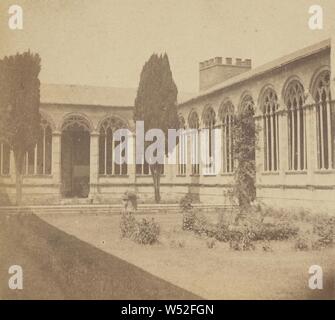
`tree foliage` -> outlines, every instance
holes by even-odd
[[[179,129],[179,123],[177,111],[177,97],[178,91],[173,78],[167,54],[161,55],[153,54],[145,64],[141,72],[139,85],[135,101],[134,118],[135,121],[144,121],[144,128],[145,132],[154,128],[161,129],[164,133],[166,141],[167,139],[168,129]],[[155,193],[155,201],[160,202],[160,191],[159,193],[160,182],[161,166],[157,163],[150,165],[150,170],[153,178]]]
[[[1,137],[9,144],[14,153],[16,173],[16,191],[17,203],[20,204],[22,191],[22,178],[24,157],[25,153],[31,151],[36,144],[40,133],[40,115],[39,111],[40,101],[40,82],[38,77],[41,69],[41,61],[38,54],[34,54],[29,51],[22,54],[18,54],[4,58],[0,64],[0,105],[1,115],[4,115],[4,121],[1,121],[0,130]]]
[[[235,181],[232,194],[241,210],[242,210],[249,206],[256,197],[256,189],[255,185],[256,173],[255,160],[256,144],[257,135],[258,131],[255,124],[253,109],[249,108],[237,114],[234,120],[233,132],[234,142],[234,155],[236,166],[234,174]]]

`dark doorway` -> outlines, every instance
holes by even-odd
[[[62,134],[61,166],[62,168],[62,193],[65,198],[87,198],[89,194],[90,161],[90,135],[88,131],[66,129]]]

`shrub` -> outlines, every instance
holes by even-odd
[[[121,238],[128,238],[140,244],[152,244],[158,241],[158,237],[160,232],[160,228],[157,222],[155,222],[153,218],[151,221],[144,219],[140,222],[136,221],[135,217],[131,214],[127,213],[123,213],[121,217],[120,228]]]
[[[318,236],[318,240],[317,241],[320,248],[331,246],[334,242],[335,232],[335,220],[334,218],[326,217],[322,217],[324,218],[319,218],[318,222],[315,223],[313,227],[313,232]],[[317,244],[314,245],[317,246]]]
[[[124,213],[121,215],[120,228],[121,238],[132,238],[132,236],[136,230],[137,226],[137,224],[136,220],[132,214]]]
[[[194,221],[192,230],[198,235],[207,235],[207,231],[209,230],[209,226],[206,217],[202,214],[199,213],[195,215],[195,219]]]
[[[309,250],[309,242],[308,238],[304,235],[298,237],[295,242],[295,247],[294,245],[295,250],[300,251],[305,251]]]
[[[230,241],[229,239],[230,248],[234,250],[243,251],[254,250],[255,248],[254,244],[253,243],[254,235],[251,230],[247,227],[243,226],[245,227],[235,227],[231,229],[230,234]]]
[[[182,229],[184,230],[191,231],[193,230],[196,219],[196,215],[194,211],[192,210],[188,211],[184,211],[183,216]]]
[[[160,229],[159,224],[155,222],[153,218],[150,221],[142,218],[142,221],[137,223],[137,227],[132,237],[135,242],[146,245],[147,244],[153,244],[158,241],[158,237],[160,233]]]
[[[294,237],[298,234],[299,228],[287,222],[286,222],[278,221],[280,222],[268,223],[259,222],[261,223],[254,223],[252,226],[253,232],[255,235],[255,240],[281,240],[279,241],[290,239]]]

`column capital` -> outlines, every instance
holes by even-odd
[[[52,132],[52,136],[56,137],[57,136],[61,136],[62,134],[62,132],[57,130],[53,131]]]
[[[97,131],[91,131],[90,134],[91,137],[95,137],[93,136],[99,137],[100,135],[101,134]]]

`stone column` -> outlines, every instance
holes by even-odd
[[[98,191],[99,160],[99,133],[95,131],[92,131],[90,135],[90,185],[89,200],[90,198],[93,203],[96,199],[96,198]]]
[[[128,143],[130,147],[129,150],[132,154],[130,154],[128,155],[128,159],[127,174],[129,178],[128,179],[130,185],[131,185],[135,184],[133,188],[136,193],[136,186],[135,188],[136,180],[136,144],[135,146],[136,141],[135,137],[135,133],[131,132],[131,133],[128,137]]]
[[[55,130],[52,134],[52,173],[54,182],[58,191],[58,195],[60,199],[61,197],[61,191],[62,193],[61,184],[62,181],[61,176],[61,132]]]
[[[255,158],[256,181],[256,185],[262,184],[262,174],[264,170],[264,159],[265,161],[264,154],[264,131],[265,129],[263,125],[263,118],[261,114],[256,114],[254,117],[255,126],[257,131],[258,131],[258,138],[256,139]]]

